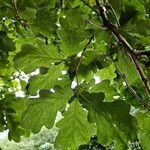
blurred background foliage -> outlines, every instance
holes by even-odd
[[[57,128],[47,129],[43,127],[39,133],[37,134],[31,134],[29,138],[23,137],[21,138],[21,142],[17,143],[13,141],[9,141],[7,137],[1,140],[0,142],[0,146],[2,150],[54,150],[54,146],[53,146],[58,130]]]

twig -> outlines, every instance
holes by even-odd
[[[140,76],[142,80],[146,90],[149,96],[150,96],[150,84],[147,77],[144,72],[143,69],[140,64],[136,57],[137,56],[131,55],[129,55],[133,61],[136,67],[136,69],[137,69]]]
[[[92,35],[89,40],[87,44],[86,45],[83,50],[80,58],[76,68],[76,76],[78,73],[79,67],[81,63],[81,58],[82,60],[83,55],[87,48],[90,44],[94,37],[94,35]]]
[[[141,107],[145,107],[143,108],[147,107],[147,104],[143,101],[142,100],[138,95],[136,92],[131,86],[125,76],[125,75],[122,74],[119,69],[116,63],[114,62],[116,69],[116,70],[123,81],[126,83],[127,87],[134,96],[138,102],[143,106]]]
[[[137,49],[134,50],[137,55],[143,55],[150,56],[150,50],[135,50]]]
[[[80,56],[75,72],[77,81],[77,84],[79,84],[77,76],[78,74],[79,69],[83,55],[87,48],[90,44],[94,37],[94,35],[92,35],[89,39],[89,40],[85,46],[81,54],[81,58]]]
[[[137,61],[138,56],[137,55],[134,51],[134,50],[131,46],[120,33],[117,32],[118,28],[112,24],[111,23],[108,18],[106,13],[106,9],[105,7],[100,5],[99,0],[95,0],[96,4],[98,8],[99,12],[100,15],[98,16],[102,19],[103,23],[103,26],[107,28],[112,34],[121,44],[123,47],[127,49],[128,54],[130,58],[134,64],[140,76],[146,90],[148,94],[149,97],[150,95],[150,84],[147,77],[146,76],[138,60]]]
[[[97,27],[97,28],[105,30],[107,28],[101,27],[99,25],[95,24],[89,20],[86,21],[86,22],[91,25]]]

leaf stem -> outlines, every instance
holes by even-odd
[[[137,100],[142,106],[144,108],[148,108],[146,103],[143,101],[142,100],[138,95],[136,92],[131,86],[125,76],[125,75],[122,74],[119,69],[116,63],[114,61],[114,64],[116,68],[117,73],[118,73],[122,80],[126,83],[127,87]]]
[[[93,23],[92,21],[88,20],[86,22],[91,25],[97,27],[97,28],[105,30],[107,28],[101,27],[98,25]]]
[[[90,44],[94,37],[94,35],[92,35],[89,39],[89,40],[85,46],[83,50],[80,58],[76,68],[76,76],[78,74],[79,66],[80,66],[83,55],[87,48]]]

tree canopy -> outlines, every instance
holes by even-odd
[[[91,136],[97,136],[100,143],[104,146],[108,146],[114,142],[114,150],[127,150],[132,143],[139,143],[144,150],[149,150],[150,144],[150,81],[150,0],[49,0],[0,0],[0,131],[9,130],[8,139],[19,143],[21,136],[29,136],[31,132],[38,133],[43,126],[50,129],[55,125],[59,128],[59,132],[56,138],[54,146],[63,150],[77,150],[80,144],[88,143]],[[62,119],[58,120],[55,117],[61,112]]]

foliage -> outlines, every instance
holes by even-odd
[[[139,143],[143,149],[148,150],[150,146],[149,142],[150,138],[150,129],[149,125],[150,119],[149,115],[150,103],[150,40],[150,4],[148,0],[80,0],[50,0],[0,0],[0,131],[9,130],[8,136],[9,140],[20,141],[22,136],[30,136],[29,132],[38,133],[42,127],[52,128],[55,124],[59,128],[59,132],[55,142],[55,148],[77,150],[79,145],[87,143],[91,137],[96,135],[100,143],[104,148],[114,142],[114,149],[119,150],[125,150],[129,148],[131,143]],[[56,119],[58,112],[63,116],[61,120]],[[97,84],[95,78],[97,78],[101,81]]]
[[[13,141],[9,141],[6,137],[0,141],[0,148],[3,150],[22,150],[54,150],[54,142],[56,137],[58,133],[58,128],[54,127],[51,129],[47,129],[43,127],[40,131],[39,133],[35,134],[31,134],[30,137],[23,137],[21,138],[21,142],[17,143]],[[84,144],[79,146],[79,150],[90,150],[97,149],[99,150],[100,148],[102,149],[106,149],[111,150],[111,147],[113,150],[113,143],[108,147],[106,148],[101,145],[98,141],[97,137],[95,136],[93,136],[87,144]]]

